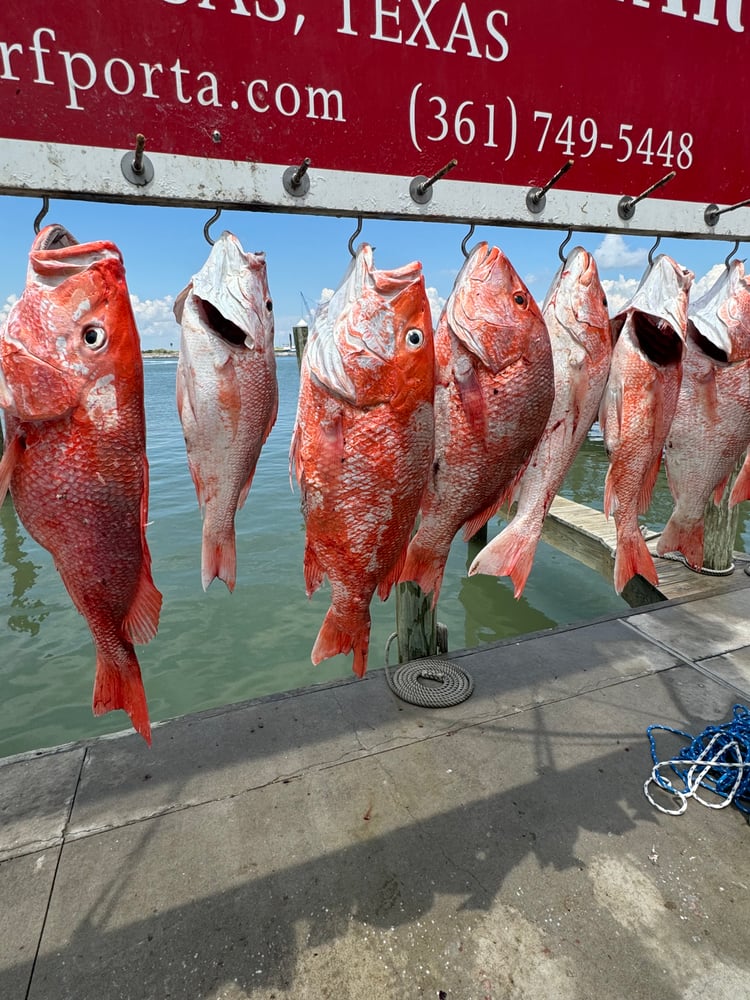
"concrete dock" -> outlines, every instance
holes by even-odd
[[[652,767],[645,727],[657,721],[695,734],[730,717],[733,703],[750,703],[750,580],[741,569],[718,592],[450,655],[475,677],[475,694],[458,707],[430,711],[405,704],[390,692],[382,670],[372,669],[364,680],[330,684],[170,721],[155,728],[152,749],[131,733],[0,761],[0,994],[2,1000],[282,1000],[417,1000],[599,1000],[747,1000],[750,996],[750,858],[748,825],[734,805],[716,812],[691,799],[683,816],[662,815],[645,799],[642,786]],[[678,745],[664,737],[664,758]]]

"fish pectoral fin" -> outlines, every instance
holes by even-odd
[[[123,630],[132,643],[146,644],[155,636],[158,627],[162,602],[162,595],[153,583],[149,564],[144,560],[134,598],[128,613],[123,622]]]
[[[714,505],[719,506],[730,478],[731,472],[716,485],[712,495],[714,504]]]
[[[242,487],[239,493],[237,503],[237,510],[240,510],[244,506],[251,488],[255,472],[255,467],[254,467],[247,480]]]
[[[3,502],[8,491],[14,469],[19,459],[23,452],[23,445],[18,436],[14,436],[6,448],[0,460],[0,506]]]
[[[319,588],[323,581],[326,572],[320,563],[314,550],[309,544],[306,544],[304,549],[303,568],[307,596],[311,597],[314,592]]]
[[[481,386],[473,366],[466,371],[456,375],[456,382],[462,407],[470,426],[477,434],[484,435],[486,429],[487,417],[484,398]]]
[[[606,446],[607,442],[619,437],[622,423],[622,390],[620,386],[607,385],[601,400],[598,417],[599,422]]]
[[[392,587],[399,581],[406,562],[408,543],[408,538],[407,541],[391,569],[380,581],[377,586],[377,592],[380,599],[384,602],[389,597]]]
[[[733,508],[737,504],[750,498],[750,457],[746,457],[743,465],[736,479],[729,498],[729,509]]]
[[[639,496],[638,509],[638,514],[645,514],[650,506],[652,496],[661,463],[661,451],[660,451],[651,467],[647,471],[642,482]]]

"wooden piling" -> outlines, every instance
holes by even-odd
[[[300,319],[297,324],[293,326],[293,334],[295,350],[298,363],[298,367],[301,367],[302,359],[306,345],[309,331],[308,325],[304,319]]]
[[[718,571],[729,570],[732,565],[739,514],[739,504],[729,510],[729,497],[735,481],[744,461],[744,454],[730,477],[718,506],[714,504],[713,498],[707,503],[704,514],[704,551],[703,564],[704,568]]]
[[[434,656],[437,651],[437,638],[436,613],[432,606],[432,595],[426,595],[416,583],[409,581],[396,585],[396,626],[399,664],[427,656]]]

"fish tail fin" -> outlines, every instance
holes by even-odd
[[[539,537],[537,533],[529,530],[529,526],[514,519],[493,539],[480,551],[473,561],[469,569],[469,576],[479,573],[494,576],[509,576],[514,584],[514,596],[517,600],[522,594],[532,568]]]
[[[432,593],[432,609],[436,607],[438,600],[445,568],[447,555],[441,552],[437,552],[433,549],[426,549],[415,543],[416,535],[408,547],[405,561],[398,582],[412,581],[418,585],[425,594]]]
[[[163,596],[153,583],[149,565],[150,560],[144,560],[138,584],[131,607],[123,623],[123,630],[133,643],[146,644],[154,637],[158,629]]]
[[[118,662],[98,648],[97,652],[96,671],[92,706],[94,715],[101,715],[117,709],[123,709],[129,716],[134,729],[151,745],[151,731],[147,703],[138,661],[132,646],[127,649],[125,657]]]
[[[654,563],[643,536],[637,527],[633,530],[618,536],[614,570],[614,584],[617,595],[621,594],[628,581],[635,575],[640,575],[655,586],[658,586],[658,577]]]
[[[703,564],[704,550],[704,524],[702,519],[688,522],[675,518],[674,513],[668,521],[657,543],[657,551],[660,556],[673,552],[680,552],[691,567],[696,570],[700,570]]]
[[[324,660],[340,654],[345,654],[354,651],[353,671],[359,678],[363,677],[366,671],[370,632],[370,619],[368,614],[358,628],[343,629],[339,624],[333,608],[329,608],[319,632],[311,654],[311,661],[316,665]]]
[[[729,503],[730,509],[740,502],[750,499],[750,457],[746,459],[736,479],[730,494]]]
[[[201,562],[201,578],[204,592],[215,578],[221,579],[226,585],[229,591],[233,592],[236,581],[236,546],[233,528],[221,535],[211,532],[203,531]]]

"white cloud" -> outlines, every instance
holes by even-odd
[[[694,282],[690,292],[690,297],[691,301],[696,301],[712,287],[725,269],[725,263],[715,264],[704,276]]]
[[[625,278],[622,274],[616,279],[602,279],[601,283],[607,297],[609,312],[610,316],[614,316],[629,302],[636,290],[640,282],[640,278]]]
[[[433,325],[436,326],[445,303],[446,299],[440,295],[435,287],[427,287],[426,292],[430,307]]]
[[[604,269],[612,269],[636,267],[645,265],[647,258],[647,252],[646,248],[632,249],[628,247],[625,240],[621,235],[613,234],[606,234],[599,246],[593,251],[598,267]]]
[[[5,322],[13,304],[18,301],[18,296],[10,294],[3,305],[0,306],[0,326]]]
[[[179,338],[179,327],[174,317],[173,310],[174,296],[167,295],[160,299],[140,299],[136,294],[131,294],[130,298],[137,325],[144,348],[178,346]]]

